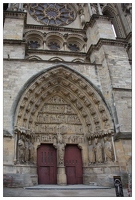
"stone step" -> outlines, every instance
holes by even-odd
[[[89,185],[93,186],[97,186],[97,183],[95,182],[89,182]]]

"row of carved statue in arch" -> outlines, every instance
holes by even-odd
[[[25,131],[21,132],[17,130],[15,131],[16,135],[16,145],[17,143],[16,151],[16,160],[15,164],[36,164],[35,156],[37,147],[42,143],[48,144],[49,143],[53,144],[53,145],[57,150],[57,160],[58,166],[64,166],[64,156],[65,148],[66,144],[76,144],[82,149],[84,148],[82,147],[87,145],[88,149],[88,165],[101,164],[110,163],[114,162],[115,158],[114,157],[114,150],[111,133],[106,136],[91,138],[88,137],[83,135],[81,136],[68,136],[58,133],[52,136],[48,134],[49,135],[44,135],[44,137],[42,136],[40,141],[37,140],[36,135],[26,133]]]

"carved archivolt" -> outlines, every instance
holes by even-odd
[[[102,98],[89,82],[79,75],[73,71],[64,67],[60,66],[59,67],[50,69],[39,76],[33,81],[25,91],[20,100],[17,107],[16,112],[15,126],[16,140],[16,163],[25,164],[32,164],[36,163],[36,152],[37,146],[43,143],[51,143],[57,148],[58,156],[58,166],[64,166],[64,148],[66,144],[76,144],[83,149],[87,145],[89,140],[95,140],[95,138],[99,138],[99,140],[103,140],[103,137],[110,136],[113,131],[113,126],[110,114],[107,107]],[[98,157],[98,149],[96,152],[96,148],[100,148],[99,141],[94,147],[95,162],[104,162],[104,157]],[[106,159],[111,159],[108,149],[110,144],[107,140],[105,143]],[[88,151],[93,151],[92,148]]]
[[[54,134],[60,133],[77,135],[78,134],[87,135],[88,138],[94,137],[98,135],[101,136],[109,134],[113,126],[110,114],[105,104],[100,96],[97,92],[84,78],[68,69],[62,67],[54,68],[49,70],[34,80],[32,84],[28,87],[21,98],[16,111],[16,120],[15,125],[19,127],[23,127],[25,130],[29,130],[37,134],[43,133],[46,134]]]

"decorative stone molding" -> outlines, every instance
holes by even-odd
[[[91,45],[86,55],[86,58],[89,58],[92,52],[95,51],[99,50],[100,49],[102,45],[107,45],[120,46],[127,47],[127,43],[128,44],[124,39],[119,39],[115,40],[111,39],[106,39],[100,38],[96,45]]]
[[[4,17],[9,18],[22,19],[26,20],[26,15],[27,17],[26,13],[18,11],[17,12],[11,11],[4,11]]]
[[[111,129],[113,125],[112,124],[110,116],[108,111],[105,108],[106,107],[102,101],[101,97],[98,94],[88,83],[88,82],[81,77],[74,73],[69,70],[62,68],[64,67],[59,67],[56,69],[54,69],[47,72],[38,77],[27,89],[21,99],[17,109],[16,118],[16,125],[18,125],[25,128],[38,133],[40,132],[40,129],[36,129],[41,127],[35,123],[40,112],[51,117],[55,115],[57,123],[52,126],[50,121],[50,125],[44,121],[44,127],[41,123],[42,130],[41,132],[45,133],[54,134],[58,132],[55,130],[61,130],[62,127],[57,126],[58,121],[57,115],[63,116],[61,120],[67,119],[68,115],[69,115],[66,110],[66,114],[59,105],[58,114],[55,113],[54,106],[57,108],[56,103],[52,103],[53,112],[50,110],[51,108],[47,102],[52,98],[59,98],[64,101],[65,106],[62,108],[66,109],[69,105],[73,109],[70,113],[72,118],[72,111],[74,116],[76,112],[76,119],[80,120],[80,125],[74,125],[73,128],[70,124],[71,132],[73,134],[78,134],[76,133],[84,134],[88,132],[87,125],[88,123],[92,125],[92,131],[98,134],[97,127],[100,127],[100,130],[104,130],[104,121],[108,120],[109,122],[107,130]],[[103,105],[104,109],[102,112],[97,109],[97,104]],[[92,116],[89,109],[89,104],[94,111]],[[91,91],[91,93],[87,93],[87,91]],[[94,94],[94,97],[89,95]],[[104,113],[105,117],[102,116]],[[69,127],[67,130],[70,131]],[[88,122],[89,118],[90,122]],[[87,122],[85,120],[86,118]]]

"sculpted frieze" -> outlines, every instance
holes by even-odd
[[[73,124],[75,125],[67,124],[59,124],[61,125],[57,124],[37,124],[36,122],[36,132],[39,133],[50,133],[48,134],[52,133],[50,134],[61,133],[67,133],[72,134],[79,133],[79,134],[83,133],[83,129],[82,125],[77,125]]]
[[[58,96],[55,96],[51,98],[47,101],[46,102],[46,103],[59,104],[67,104],[62,98]]]
[[[58,114],[50,114],[46,113],[48,114],[45,113],[41,114],[41,112],[38,116],[38,122],[37,120],[36,124],[45,123],[49,123],[51,124],[56,123],[60,124],[62,123],[77,124],[81,124],[80,119],[75,115]]]
[[[63,135],[63,141],[66,145],[66,143],[69,144],[67,143],[74,144],[85,143],[87,140],[85,136],[84,135],[80,135],[74,134],[73,135],[69,134],[69,135],[67,134],[65,135]],[[59,133],[57,134],[35,134],[35,139],[34,137],[35,142],[41,143],[42,142],[49,143],[53,143],[55,145],[57,137],[58,134],[61,134]]]
[[[57,105],[53,104],[48,105],[50,104],[45,104],[43,108],[42,107],[42,111],[41,114],[42,112],[49,113],[57,113],[55,114],[59,113],[60,115],[61,113],[65,114],[63,113],[68,114],[74,114],[74,110],[72,109],[70,105],[66,105],[60,104],[62,105],[55,104]]]

